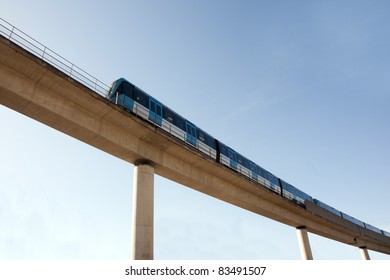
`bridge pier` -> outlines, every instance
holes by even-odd
[[[363,260],[370,260],[370,258],[367,247],[363,246],[364,247],[359,247],[360,253]]]
[[[301,227],[296,228],[297,232],[297,235],[301,253],[302,259],[307,260],[313,260],[313,258],[307,231],[306,227],[303,226]]]
[[[154,227],[153,229],[154,221],[154,169],[148,161],[136,161],[134,168],[133,202],[132,225],[132,252],[131,259],[136,260],[152,260],[154,257],[153,239],[154,241]]]

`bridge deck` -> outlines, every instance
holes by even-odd
[[[133,114],[119,108],[100,95],[24,49],[1,36],[0,41],[0,104],[10,108],[99,149],[133,164],[138,160],[148,160],[152,162],[157,174],[166,178],[224,201],[285,224],[295,227],[305,226],[308,231],[334,240],[358,247],[366,247],[371,250],[390,254],[390,237],[379,240],[370,236],[362,235],[359,230],[330,221],[293,204],[265,188],[261,188],[249,180],[211,160],[184,143],[174,138],[150,123],[139,118]]]

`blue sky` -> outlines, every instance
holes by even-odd
[[[107,84],[120,77],[126,78],[203,129],[278,176],[311,195],[349,214],[390,232],[389,174],[390,166],[390,135],[388,121],[390,117],[390,54],[389,17],[390,5],[388,1],[112,1],[105,3],[90,1],[1,1],[1,17]],[[0,106],[1,147],[0,174],[0,259],[128,259],[130,252],[133,166],[8,109]],[[155,181],[155,259],[301,259],[295,229],[243,210],[156,176]],[[361,259],[358,249],[310,234],[314,259]],[[390,259],[387,255],[370,252],[372,259]]]

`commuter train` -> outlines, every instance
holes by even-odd
[[[333,215],[342,220],[345,220],[353,224],[361,232],[365,229],[390,238],[390,233],[374,227],[348,215],[314,198],[284,181],[213,137],[154,98],[123,78],[121,78],[113,82],[107,96],[110,101],[121,107],[150,122],[219,163],[241,174],[251,180],[265,187],[286,199],[316,214],[337,222],[337,218],[329,218]],[[324,210],[332,215],[320,214]],[[314,210],[320,208],[320,211]]]

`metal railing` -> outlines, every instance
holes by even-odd
[[[102,96],[106,96],[109,89],[109,86],[99,80],[86,72],[69,61],[45,46],[36,40],[14,26],[1,18],[0,19],[0,34],[4,37],[28,51],[35,55],[56,68],[68,76],[81,83]]]

